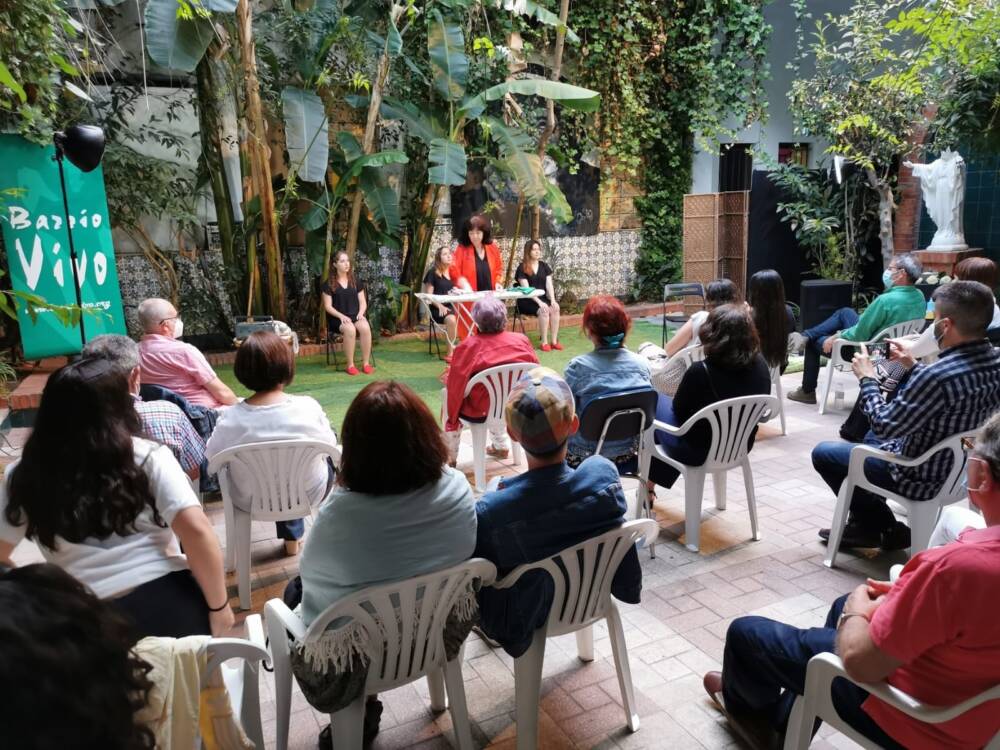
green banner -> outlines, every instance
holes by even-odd
[[[69,249],[68,228],[73,232],[84,313],[82,320],[87,340],[105,333],[126,334],[102,169],[84,174],[66,159],[64,169],[69,209],[68,222],[65,214],[57,164],[54,160],[54,146],[39,146],[16,135],[0,134],[0,217],[13,289],[37,295],[52,305],[76,305],[76,298]],[[81,342],[79,326],[64,326],[52,311],[40,310],[33,322],[19,299],[18,315],[25,359],[79,353]]]

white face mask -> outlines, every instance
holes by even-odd
[[[939,351],[939,347],[938,342],[934,334],[935,328],[933,323],[923,331],[910,350],[910,354],[917,359],[924,357]]]
[[[174,326],[173,335],[175,339],[180,339],[183,334],[183,320],[179,317],[174,320]]]

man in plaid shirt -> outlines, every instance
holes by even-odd
[[[191,479],[197,479],[205,456],[205,443],[182,410],[174,404],[162,400],[143,402],[138,394],[140,384],[139,347],[133,340],[123,335],[108,334],[96,337],[87,343],[82,353],[86,357],[101,357],[114,363],[128,374],[130,391],[135,399],[135,405],[147,437],[169,447],[185,472]]]
[[[991,289],[978,282],[960,281],[941,286],[934,294],[935,316],[933,333],[941,350],[939,360],[930,365],[914,364],[901,347],[892,342],[892,356],[912,370],[891,401],[886,403],[875,377],[875,370],[866,352],[854,355],[853,368],[860,381],[859,398],[872,426],[864,442],[905,457],[914,459],[945,438],[958,433],[975,430],[1000,409],[1000,352],[986,339],[986,330],[992,319],[994,299]],[[896,521],[884,498],[863,489],[855,489],[851,502],[850,516],[841,547],[880,547],[886,550],[903,549],[910,545],[909,527]],[[917,467],[902,467],[869,457],[865,463],[866,477],[878,486],[890,488],[913,500],[928,500],[935,497],[951,468],[951,453],[939,452]],[[847,475],[852,443],[841,441],[821,442],[812,452],[813,466],[836,494]],[[829,529],[820,529],[819,536],[826,541],[829,537]]]

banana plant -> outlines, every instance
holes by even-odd
[[[401,282],[412,287],[426,264],[433,222],[442,190],[446,186],[460,186],[466,183],[467,161],[463,133],[469,123],[476,122],[497,148],[499,157],[493,162],[500,170],[513,178],[519,190],[532,205],[546,201],[563,222],[571,218],[568,204],[558,187],[548,182],[543,173],[541,159],[532,149],[534,140],[521,128],[510,126],[489,110],[491,104],[519,95],[543,97],[580,112],[594,112],[599,106],[599,94],[591,90],[556,81],[537,79],[508,80],[473,94],[467,92],[469,64],[462,25],[435,6],[427,15],[427,51],[432,77],[432,99],[419,104],[386,97],[379,108],[382,118],[403,121],[409,134],[428,146],[428,186],[420,203],[418,223]],[[354,97],[347,100],[356,107],[367,104],[366,98]]]

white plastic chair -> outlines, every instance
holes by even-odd
[[[910,459],[867,445],[856,445],[851,450],[847,476],[838,494],[824,565],[833,568],[849,515],[850,501],[856,488],[865,489],[889,500],[893,500],[905,509],[911,532],[910,556],[927,549],[932,534],[943,507],[958,502],[966,497],[967,491],[963,485],[968,456],[962,445],[962,439],[975,437],[975,430],[953,435],[939,442],[918,457]],[[863,467],[867,458],[877,458],[898,466],[915,467],[924,463],[939,451],[950,451],[952,455],[952,466],[936,497],[923,501],[914,501],[895,492],[875,485],[865,476]]]
[[[529,650],[514,661],[517,740],[517,750],[533,750],[537,747],[539,698],[546,638],[575,632],[580,660],[593,661],[593,623],[606,619],[629,731],[636,732],[639,727],[626,643],[620,615],[611,593],[612,580],[626,553],[640,541],[648,543],[658,535],[659,527],[651,518],[627,522],[615,529],[568,548],[548,559],[519,566],[493,586],[498,589],[510,588],[525,574],[534,570],[544,570],[551,576],[554,586],[554,596],[547,623],[535,631]]]
[[[270,641],[274,669],[277,728],[276,749],[287,750],[292,684],[290,657],[291,647],[319,639],[335,620],[346,618],[360,625],[367,652],[372,655],[365,686],[358,698],[347,707],[331,715],[333,747],[342,750],[358,750],[362,747],[364,708],[367,695],[387,691],[426,676],[430,687],[432,710],[445,710],[445,686],[452,716],[457,745],[462,750],[472,750],[473,744],[465,697],[461,654],[451,661],[446,661],[443,637],[446,619],[458,600],[478,581],[487,586],[495,580],[496,568],[490,561],[474,558],[448,569],[359,591],[331,605],[308,626],[279,599],[268,600],[264,610]],[[345,627],[353,623],[344,622],[337,627]]]
[[[892,325],[882,330],[871,340],[864,342],[853,342],[836,338],[833,344],[828,362],[821,376],[820,391],[818,402],[819,414],[824,414],[831,389],[835,389],[835,405],[840,409],[843,403],[844,391],[840,384],[834,386],[835,374],[851,372],[851,360],[853,356],[844,359],[842,350],[849,347],[859,350],[862,345],[870,346],[890,338],[897,338],[921,331],[925,322],[925,318],[919,318]]]
[[[863,747],[872,750],[879,750],[880,746],[860,734],[841,719],[834,706],[831,695],[832,681],[838,677],[853,681],[847,674],[839,657],[831,653],[820,653],[810,659],[807,668],[804,695],[796,698],[785,735],[784,750],[807,750],[811,742],[815,719],[819,718]],[[1000,700],[1000,684],[951,708],[926,705],[885,682],[875,683],[856,683],[866,691],[910,717],[924,723],[937,724],[949,721],[988,701]],[[1000,750],[1000,730],[986,746],[984,750]]]
[[[246,617],[247,639],[231,638],[214,638],[206,644],[206,668],[200,677],[201,689],[207,687],[214,672],[219,669],[228,693],[233,712],[247,736],[257,748],[264,748],[259,695],[259,664],[269,659],[260,614]],[[233,659],[242,659],[242,664],[234,667],[224,663]],[[217,727],[217,732],[225,730]]]
[[[755,493],[748,452],[748,441],[753,431],[767,414],[777,408],[775,397],[760,395],[721,400],[700,410],[678,428],[658,420],[654,422],[652,431],[647,432],[640,455],[640,474],[644,480],[649,480],[652,460],[661,461],[678,470],[685,479],[685,524],[686,546],[692,551],[699,551],[700,520],[706,474],[712,473],[717,509],[724,510],[726,506],[726,472],[737,467],[742,468],[751,523],[753,540],[759,540]],[[711,443],[705,462],[700,466],[689,466],[669,456],[663,448],[655,443],[655,430],[661,430],[677,437],[685,436],[700,420],[707,420],[711,430]]]
[[[281,440],[245,444],[227,449],[214,456],[209,464],[208,471],[218,475],[224,505],[226,536],[226,569],[231,570],[235,565],[238,581],[239,602],[242,609],[250,609],[251,520],[284,521],[310,516],[313,510],[305,483],[311,478],[313,463],[317,458],[330,457],[337,466],[341,452],[335,445],[315,440]],[[232,465],[240,465],[244,476],[251,477],[252,485],[249,494],[236,496],[229,472]]]
[[[783,436],[787,435],[786,418],[783,406],[783,388],[782,388],[780,367],[770,367],[769,372],[774,394],[777,400],[776,412],[781,424],[781,433]],[[774,413],[768,419],[773,418]]]
[[[489,405],[485,421],[481,423],[467,421],[462,419],[462,424],[471,430],[473,447],[475,487],[478,492],[484,492],[486,488],[485,474],[487,434],[489,429],[506,429],[504,410],[508,395],[523,374],[539,366],[536,362],[506,364],[489,368],[478,373],[467,382],[463,398],[467,398],[476,386],[484,386],[489,394]],[[517,464],[522,461],[522,449],[517,442],[512,441],[513,458]]]

